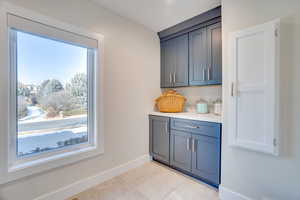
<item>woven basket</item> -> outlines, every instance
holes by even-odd
[[[179,94],[174,90],[167,90],[167,91],[163,93],[160,97],[156,99],[156,105],[159,111],[162,112],[175,113],[179,112],[183,112],[184,107],[186,100],[187,99],[183,96]]]

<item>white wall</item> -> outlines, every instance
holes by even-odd
[[[281,61],[281,92],[281,102],[282,148],[282,155],[278,157],[271,156],[244,150],[228,147],[228,134],[226,125],[228,121],[227,113],[225,108],[225,119],[223,135],[222,162],[222,186],[249,197],[256,200],[262,200],[265,198],[283,200],[300,200],[300,185],[299,181],[300,177],[300,136],[299,132],[300,110],[300,96],[299,89],[300,81],[299,77],[300,71],[300,38],[300,0],[222,0],[223,18],[223,78],[224,80],[223,91],[228,91],[229,84],[227,81],[228,71],[231,66],[228,65],[228,33],[248,27],[266,22],[279,17],[282,18],[281,45],[281,53],[280,57]],[[223,96],[225,101],[229,98],[229,92],[223,92]]]
[[[104,88],[105,100],[105,151],[104,155],[37,175],[19,180],[5,185],[0,185],[0,200],[31,200],[43,194],[53,191],[82,179],[92,176],[103,171],[135,159],[143,155],[148,154],[148,121],[147,114],[153,107],[153,101],[160,93],[160,57],[159,40],[155,32],[149,30],[142,26],[120,17],[89,1],[75,0],[52,0],[48,1],[32,0],[10,0],[9,2],[21,6],[62,21],[66,23],[70,23],[104,35],[105,51],[104,62],[105,90]]]

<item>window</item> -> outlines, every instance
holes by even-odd
[[[102,102],[100,74],[99,63],[99,47],[101,36],[83,31],[74,27],[43,17],[43,21],[52,22],[51,25],[29,19],[6,12],[7,22],[5,29],[8,34],[8,42],[9,92],[9,105],[7,138],[0,136],[2,141],[8,141],[5,148],[1,148],[0,156],[7,160],[6,165],[1,165],[6,171],[0,179],[0,183],[12,180],[62,165],[78,161],[78,160],[103,153],[103,141],[102,134],[103,126],[101,114]],[[51,165],[46,164],[53,161]],[[55,27],[57,23],[59,28]]]
[[[94,49],[64,41],[60,41],[47,35],[43,35],[38,32],[27,32],[27,30],[20,29],[16,26],[9,29],[10,45],[10,56],[12,73],[11,86],[11,96],[15,102],[12,106],[13,126],[16,129],[11,133],[15,139],[12,145],[16,160],[62,149],[70,148],[77,145],[87,144],[93,140],[93,114],[93,93],[91,89],[94,83],[92,74],[93,68]],[[12,20],[21,20],[15,16],[11,16]]]
[[[16,111],[17,127],[16,131],[17,137],[16,144],[16,151],[17,157],[32,156],[36,154],[63,148],[75,145],[87,143],[89,139],[88,128],[88,124],[93,124],[93,119],[88,117],[90,110],[88,110],[89,100],[88,87],[93,86],[88,84],[88,79],[93,78],[88,76],[88,67],[93,67],[88,65],[88,60],[90,51],[87,48],[81,47],[26,33],[16,30],[10,30],[10,36],[12,40],[11,47],[17,53],[12,56],[13,63],[16,63],[15,67],[17,72],[15,82],[17,89],[13,91],[17,93]]]

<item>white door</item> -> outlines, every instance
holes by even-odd
[[[272,154],[278,154],[278,103],[278,67],[279,55],[278,51],[279,47],[279,20],[278,20],[250,28],[232,33],[230,36],[230,84],[229,123],[229,141],[231,145]]]

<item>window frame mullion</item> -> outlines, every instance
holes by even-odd
[[[17,108],[18,104],[17,97],[17,65],[17,31],[13,29],[9,29],[9,48],[10,54],[9,58],[10,70],[10,103],[9,101],[10,117],[9,130],[8,161],[8,165],[9,167],[13,165],[17,159],[17,147],[18,149],[17,140],[17,129],[18,131],[17,124]]]
[[[88,143],[91,145],[95,145],[97,140],[96,139],[97,135],[95,133],[95,115],[94,113],[96,112],[94,104],[95,100],[95,87],[94,89],[95,81],[95,71],[94,67],[96,62],[95,61],[95,54],[96,50],[92,49],[88,49],[87,52],[87,70],[88,90],[88,96],[87,94],[88,102],[88,118],[87,122],[88,132]]]

